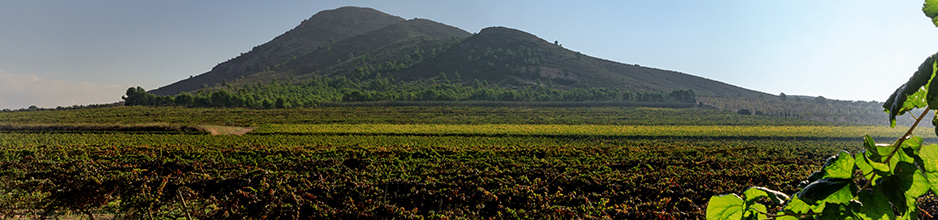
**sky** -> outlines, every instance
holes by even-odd
[[[514,1],[492,0],[455,1],[417,0],[386,1],[382,0],[252,1],[131,1],[109,0],[77,1],[34,1],[0,0],[0,108],[18,109],[34,105],[47,108],[117,102],[129,87],[138,86],[151,90],[207,71],[217,64],[239,55],[291,29],[317,12],[345,6],[369,7],[407,19],[426,18],[476,33],[485,27],[502,26],[529,32],[551,42],[558,41],[566,48],[592,56],[619,62],[682,72],[772,94],[823,96],[829,99],[882,101],[910,77],[924,59],[938,51],[938,30],[921,11],[922,0],[878,1],[874,0],[840,1],[795,0],[787,1]]]

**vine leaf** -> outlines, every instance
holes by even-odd
[[[824,167],[825,175],[821,178],[836,178],[847,179],[852,178],[853,173],[854,169],[855,159],[848,153],[842,150],[839,155],[828,159],[829,165]],[[833,161],[830,160],[833,159]]]
[[[886,198],[895,206],[898,211],[904,215],[909,215],[916,211],[916,198],[926,193],[929,189],[929,185],[925,177],[918,168],[913,164],[905,162],[899,162],[894,171],[895,175],[886,176],[878,180],[878,184],[874,188],[880,187],[883,191]]]
[[[867,151],[873,152],[877,152],[876,147],[875,140],[868,134],[864,136],[864,147],[865,147]]]
[[[874,161],[868,157],[869,152],[865,152],[860,154],[862,154],[862,158],[857,158],[856,163],[857,167],[862,171],[864,175],[867,175],[874,171],[878,174],[875,178],[877,179],[881,176],[890,174],[889,166],[883,163],[878,162]]]
[[[897,115],[901,115],[910,110],[917,108],[921,108],[927,105],[938,106],[938,92],[930,94],[927,92],[934,87],[938,87],[938,84],[932,85],[931,82],[935,75],[936,64],[935,56],[938,54],[934,54],[925,59],[918,69],[908,81],[895,90],[885,102],[883,106],[885,110],[889,115],[891,126],[895,128],[895,119]],[[938,88],[933,89],[938,91]]]
[[[877,176],[874,176],[874,180],[884,175],[888,175],[891,171],[886,163],[881,163],[884,154],[888,155],[891,151],[892,147],[883,147],[877,146],[871,135],[866,135],[864,138],[864,146],[866,150],[860,153],[863,157],[857,156],[855,161],[858,168],[862,171],[864,175],[869,175],[871,172],[876,171]]]
[[[859,201],[863,201],[863,204],[852,203],[851,205],[854,210],[858,210],[857,215],[863,219],[896,219],[896,217],[891,206],[882,191],[879,187],[875,187],[870,191],[865,190],[858,193]]]
[[[869,161],[869,164],[872,166],[873,170],[878,171],[878,174],[882,175],[886,175],[890,173],[891,171],[888,165],[887,164],[873,161]]]
[[[706,219],[742,219],[745,207],[745,203],[740,197],[735,194],[727,194],[723,195],[712,196],[710,200],[707,205]]]
[[[922,147],[919,155],[922,160],[922,167],[924,171],[925,176],[933,192],[934,191],[938,191],[938,145],[927,145]]]
[[[927,17],[932,18],[932,21],[935,26],[938,27],[938,0],[925,0],[922,10]]]
[[[751,206],[753,204],[759,199],[763,198],[767,198],[777,204],[784,204],[784,202],[790,199],[789,196],[781,192],[773,190],[763,187],[759,187],[753,186],[744,191],[743,195],[745,196],[747,204]]]
[[[808,185],[801,191],[797,193],[798,197],[809,204],[831,203],[846,204],[857,194],[852,179],[846,178],[825,178],[813,182]]]
[[[768,217],[765,215],[761,213],[767,213],[767,208],[766,206],[761,204],[755,203],[756,204],[749,205],[748,207],[750,210],[746,213],[747,215],[742,219],[749,219],[758,220],[765,219]]]
[[[816,211],[820,211],[824,209],[823,204],[818,206],[814,206],[807,203],[803,200],[799,198],[796,193],[793,197],[785,206],[781,211],[776,214],[781,215],[786,215],[776,219],[781,220],[786,220],[790,219],[793,220],[797,220],[798,218],[793,216],[793,214],[801,214],[816,213]]]

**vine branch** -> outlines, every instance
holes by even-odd
[[[908,130],[904,135],[897,140],[893,150],[890,154],[884,161],[883,163],[888,163],[892,157],[896,154],[901,147],[901,145],[907,138],[907,137],[911,135],[913,131],[924,117],[926,116],[929,110],[930,106],[926,106],[924,110],[920,116],[918,117],[914,123]]]
[[[901,145],[907,138],[907,137],[911,135],[914,130],[921,121],[927,114],[930,109],[930,106],[926,106],[922,114],[918,116],[913,124],[907,131],[904,135],[897,139],[894,145],[894,149],[884,161],[883,159],[883,163],[888,164],[891,159],[898,151],[901,147]],[[874,179],[877,174],[875,172],[871,172],[872,174],[864,186],[859,190],[862,191],[868,189],[871,185]],[[889,168],[892,169],[892,167]]]

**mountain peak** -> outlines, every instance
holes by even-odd
[[[347,6],[335,9],[318,12],[308,19],[302,22],[295,30],[309,29],[316,30],[330,29],[340,33],[353,34],[359,34],[361,28],[372,30],[380,28],[389,24],[403,21],[405,19],[395,16],[370,8],[362,7]]]
[[[407,83],[442,80],[458,83],[479,83],[509,87],[546,86],[559,89],[590,88],[614,88],[636,92],[664,92],[691,89],[699,96],[717,96],[754,97],[764,94],[724,83],[682,73],[632,65],[596,58],[565,48],[524,31],[506,27],[488,27],[473,35],[461,29],[430,20],[417,18],[408,20],[369,8],[357,7],[343,7],[316,13],[295,28],[253,49],[249,52],[218,65],[205,74],[177,82],[150,92],[159,96],[198,90],[204,85],[211,86],[226,81],[236,85],[242,85],[284,80],[294,82],[324,76],[341,76],[358,81],[367,81],[378,76],[389,77]]]
[[[405,21],[405,19],[370,8],[356,7],[343,7],[335,9],[320,11],[290,30],[268,42],[255,47],[250,51],[215,66],[208,72],[150,91],[151,93],[159,95],[173,95],[181,92],[197,90],[205,85],[209,86],[226,81],[231,81],[243,76],[249,75],[303,55],[327,44],[382,28],[389,25]]]
[[[488,27],[481,30],[478,34],[478,36],[485,37],[497,37],[510,39],[521,40],[530,40],[541,39],[533,34],[516,29],[509,28],[500,26],[495,26],[493,27]]]

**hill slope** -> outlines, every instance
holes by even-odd
[[[403,72],[401,77],[414,80],[431,77],[443,73],[459,73],[465,80],[482,79],[494,84],[513,86],[535,85],[548,83],[555,87],[570,88],[607,87],[639,92],[653,92],[692,89],[699,95],[710,96],[756,96],[762,93],[720,82],[682,73],[614,62],[585,55],[548,42],[534,35],[518,30],[501,27],[485,28],[477,34],[464,40],[457,48],[449,51],[436,59],[421,63]]]
[[[347,39],[325,49],[318,50],[292,61],[287,64],[288,68],[298,74],[330,75],[347,73],[356,68],[367,65],[377,65],[402,57],[399,50],[406,49],[406,52],[412,52],[425,43],[432,41],[467,37],[471,34],[461,29],[424,19],[415,19],[390,25],[383,28]]]
[[[267,68],[305,54],[331,42],[344,40],[349,37],[378,29],[388,25],[404,21],[404,19],[399,17],[390,15],[370,8],[348,7],[343,7],[338,9],[322,11],[309,18],[293,29],[281,35],[266,43],[255,47],[251,51],[217,65],[209,72],[165,86],[149,92],[159,95],[172,95],[180,92],[200,89],[202,84],[212,85],[226,80],[230,81],[242,76],[253,74]]]
[[[391,76],[399,83],[419,83],[428,80],[442,80],[466,84],[482,81],[486,84],[513,88],[541,85],[562,89],[604,87],[637,92],[664,92],[691,89],[701,96],[757,97],[766,94],[683,73],[620,63],[591,57],[548,42],[530,33],[503,27],[486,28],[473,35],[461,29],[425,19],[404,20],[372,9],[345,7],[318,13],[292,30],[254,49],[250,52],[218,65],[210,72],[160,88],[150,92],[159,95],[167,95],[198,90],[205,84],[210,86],[223,81],[238,85],[285,80],[297,83],[303,80],[325,76],[345,76],[358,81],[367,81],[379,76]]]

